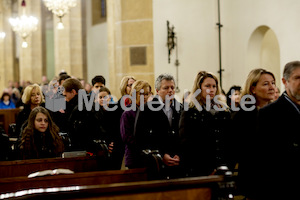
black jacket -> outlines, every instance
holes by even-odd
[[[217,167],[223,164],[228,165],[227,155],[228,147],[228,140],[227,142],[231,120],[230,111],[218,111],[214,114],[204,109],[201,111],[199,111],[195,108],[191,108],[187,111],[183,111],[180,122],[180,127],[181,149],[182,154],[181,159],[183,163],[184,167],[189,175],[192,176],[208,175],[212,173]]]
[[[140,111],[137,121],[136,128],[136,142],[139,153],[146,149],[155,150],[159,150],[161,155],[168,154],[172,156],[178,155],[179,151],[179,123],[180,117],[182,110],[182,106],[175,98],[172,103],[171,108],[173,112],[172,119],[172,125],[171,127],[166,115],[162,109],[158,111],[153,111],[149,109],[149,104],[153,102],[158,103],[159,101],[156,96],[152,101],[152,102],[148,102],[145,106],[144,111]],[[160,105],[159,104],[151,104],[156,108]]]
[[[109,111],[105,110],[101,105],[100,108],[97,112],[95,109],[93,109],[94,115],[92,120],[95,120],[95,122],[92,126],[93,132],[93,136],[92,134],[93,139],[104,140],[108,146],[112,141],[114,143],[113,150],[111,154],[110,164],[109,168],[112,169],[120,169],[121,167],[122,162],[124,154],[124,145],[121,137],[120,130],[120,114],[119,110]],[[114,108],[118,104],[109,104],[108,107],[110,108]]]
[[[87,111],[86,107],[83,104],[83,109],[81,112],[79,109],[78,101],[78,97],[77,95],[68,102],[66,102],[66,109],[62,119],[67,126],[66,127],[66,131],[69,135],[71,140],[71,150],[87,150],[90,146],[91,142],[92,134],[94,134],[93,126],[95,126],[93,118],[93,115],[91,111]]]
[[[257,131],[254,137],[252,146],[256,149],[252,162],[254,163],[253,168],[248,170],[254,171],[250,181],[254,184],[254,188],[250,188],[253,195],[260,195],[255,197],[262,198],[267,197],[271,199],[273,198],[281,199],[284,195],[284,199],[299,199],[300,197],[299,191],[300,167],[300,130],[299,126],[300,120],[300,106],[292,102],[287,96],[285,91],[278,100],[259,110],[258,117]]]

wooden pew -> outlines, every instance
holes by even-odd
[[[127,199],[134,200],[154,199],[161,200],[165,199],[172,200],[185,199],[194,200],[208,200],[212,199],[212,195],[216,193],[216,185],[219,183],[225,181],[223,176],[212,175],[214,176],[208,176],[198,177],[167,180],[141,181],[123,183],[119,183],[91,185],[69,185],[68,187],[44,188],[39,188],[28,190],[19,191],[18,193],[11,193],[1,194],[0,196],[8,198],[10,197],[16,199],[58,199],[80,199],[93,200],[97,199],[104,200],[123,200]]]
[[[75,172],[81,172],[96,171],[103,170],[103,166],[105,166],[105,163],[103,163],[103,158],[99,157],[91,156],[84,157],[62,158],[35,159],[26,160],[6,161],[0,161],[0,178],[13,177],[27,176],[32,173],[38,171],[61,168],[69,169]]]
[[[18,108],[14,108],[16,109],[0,109],[0,126],[1,124],[4,128],[7,135],[8,134],[9,124],[14,123],[16,122],[17,116],[21,110]]]
[[[121,170],[106,171],[86,172],[81,172],[72,174],[62,175],[64,174],[56,175],[50,175],[41,177],[29,178],[26,176],[20,177],[0,178],[0,194],[11,192],[14,192],[22,190],[26,190],[36,188],[40,188],[63,187],[70,186],[104,184],[137,181],[146,181],[147,179],[146,169],[142,168],[141,169]]]

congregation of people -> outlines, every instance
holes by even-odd
[[[286,64],[284,68],[282,82],[286,89],[281,93],[275,82],[276,78],[273,73],[265,69],[257,68],[250,71],[243,86],[233,85],[226,94],[222,94],[218,79],[213,73],[206,71],[200,71],[196,74],[192,88],[181,102],[174,97],[176,85],[174,77],[169,74],[162,74],[157,77],[153,87],[145,80],[139,80],[132,76],[125,76],[120,82],[120,88],[121,98],[114,100],[103,76],[97,75],[91,80],[91,84],[84,80],[79,79],[64,72],[50,81],[41,84],[31,83],[22,87],[17,84],[4,90],[1,98],[0,109],[21,108],[16,121],[16,135],[18,135],[18,151],[16,159],[33,159],[55,157],[60,157],[64,152],[73,151],[87,151],[91,156],[104,155],[107,162],[107,169],[119,170],[122,166],[123,158],[127,169],[144,167],[148,169],[152,179],[167,179],[221,174],[226,171],[237,172],[236,184],[239,193],[256,200],[264,196],[272,197],[272,191],[278,189],[279,194],[296,195],[296,185],[292,184],[290,174],[295,178],[300,178],[299,162],[300,144],[300,137],[298,125],[300,121],[300,61],[293,61]],[[266,189],[266,185],[271,185],[271,189]]]

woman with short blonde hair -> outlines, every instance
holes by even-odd
[[[16,122],[16,134],[20,135],[22,127],[27,120],[29,116],[32,109],[39,106],[45,107],[45,103],[44,96],[42,92],[41,87],[37,84],[30,84],[32,85],[28,85],[24,90],[22,97],[22,102],[24,103],[24,107],[23,109],[18,115]]]
[[[146,81],[142,80],[138,80],[132,84],[131,95],[135,92],[136,92],[136,110],[128,110],[124,111],[121,117],[120,122],[120,130],[123,142],[124,142],[125,146],[125,166],[131,169],[134,168],[141,167],[141,161],[137,150],[135,145],[134,132],[134,127],[137,114],[139,108],[141,104],[142,103],[145,105],[148,99],[152,93],[151,92],[151,88],[150,84]],[[144,101],[145,102],[140,102],[141,98],[141,95],[144,95]]]
[[[272,72],[266,70],[262,68],[257,68],[250,71],[244,84],[241,97],[240,108],[233,117],[234,128],[232,131],[233,135],[232,140],[232,151],[233,159],[234,163],[238,163],[238,169],[237,186],[242,195],[247,196],[247,191],[252,186],[250,182],[252,174],[247,172],[253,172],[253,164],[252,160],[253,156],[251,155],[256,147],[252,146],[255,142],[252,140],[258,140],[258,138],[254,136],[256,134],[257,118],[260,109],[266,106],[271,103],[274,99],[275,95],[275,77]],[[238,149],[238,151],[234,151],[234,149]]]
[[[31,104],[32,107],[35,107],[40,104],[45,102],[43,94],[41,89],[39,85],[37,84],[31,84],[33,85],[28,85],[25,89],[22,96],[22,102],[27,105]],[[41,99],[39,101],[39,99],[35,101],[36,100],[32,100],[32,96],[33,97],[35,96],[40,96]]]

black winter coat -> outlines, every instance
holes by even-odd
[[[66,109],[64,114],[62,120],[64,120],[67,125],[67,127],[66,131],[69,135],[71,140],[71,146],[72,144],[71,150],[89,150],[94,132],[93,126],[95,126],[95,122],[93,114],[93,112],[89,111],[88,112],[83,104],[83,109],[81,112],[79,109],[78,101],[78,97],[77,95],[72,99],[66,103]]]
[[[255,172],[249,181],[254,184],[254,188],[250,188],[253,196],[249,196],[259,199],[300,199],[299,188],[300,170],[300,106],[290,100],[285,91],[278,100],[259,110],[258,117],[258,126],[257,131],[254,137],[252,146],[256,149],[254,159],[252,160],[254,164],[252,169],[248,169]]]
[[[179,123],[180,117],[182,110],[182,106],[179,102],[174,99],[172,103],[171,108],[173,110],[172,123],[171,127],[166,115],[162,109],[158,111],[150,111],[149,104],[153,102],[157,103],[160,102],[156,96],[152,101],[152,102],[148,102],[145,106],[144,111],[140,111],[137,121],[136,128],[136,136],[135,134],[136,140],[137,148],[140,153],[146,149],[155,150],[159,150],[160,155],[168,154],[172,157],[179,154]],[[157,104],[151,104],[156,108],[160,105]]]
[[[222,164],[228,165],[227,155],[228,147],[227,149],[229,131],[231,120],[230,111],[218,111],[214,114],[205,110],[199,111],[195,108],[191,108],[187,111],[183,111],[180,121],[180,127],[181,149],[182,154],[181,159],[187,174],[190,176],[210,175],[216,168]]]
[[[111,169],[120,169],[121,167],[122,162],[124,154],[124,145],[121,137],[120,130],[120,114],[119,110],[110,111],[106,111],[103,107],[100,106],[99,112],[94,109],[94,118],[95,122],[92,126],[93,132],[93,138],[96,139],[101,140],[105,140],[106,144],[108,145],[112,142],[114,143],[112,155],[111,153],[110,168]],[[109,104],[109,108],[113,108],[118,105],[116,104]]]

